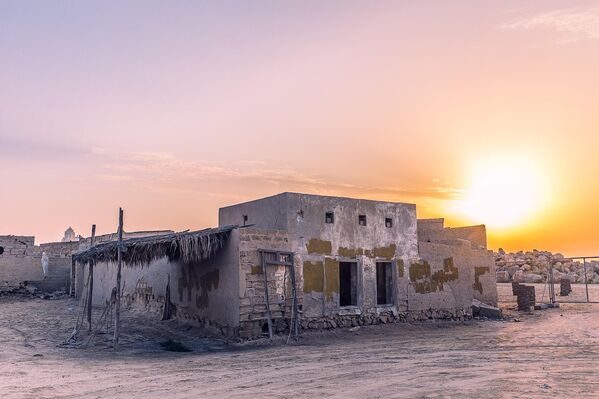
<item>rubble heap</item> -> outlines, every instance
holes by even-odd
[[[497,282],[502,283],[516,282],[519,283],[542,283],[547,281],[547,276],[549,265],[553,263],[553,281],[558,284],[562,278],[569,279],[571,283],[585,283],[585,271],[583,262],[565,259],[562,254],[536,250],[525,252],[507,253],[501,249],[495,253],[496,272]],[[587,261],[587,265],[586,270],[588,282],[599,284],[599,261]]]

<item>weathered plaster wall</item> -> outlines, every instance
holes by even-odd
[[[410,264],[409,269],[408,306],[409,310],[442,309],[463,309],[469,312],[472,304],[473,294],[473,277],[470,259],[470,244],[464,241],[456,245],[422,242],[420,244],[420,253],[421,261]]]
[[[403,310],[405,306],[403,299],[405,295],[405,266],[412,260],[417,258],[416,207],[412,204],[395,203],[297,194],[289,194],[288,229],[303,278],[302,286],[304,317],[308,318],[346,314],[376,313],[382,309]],[[356,308],[339,306],[339,263],[344,261],[357,262],[358,284]],[[392,307],[376,304],[376,261],[389,261],[393,263],[394,302]],[[325,212],[334,212],[334,223],[325,223]],[[359,225],[359,215],[366,215],[366,226]],[[385,218],[392,219],[392,227],[386,227]],[[318,290],[321,285],[325,290]]]
[[[422,258],[424,254],[431,256],[429,243],[443,244],[448,248],[453,248],[454,256],[459,258],[462,265],[466,265],[471,269],[473,297],[485,303],[495,306],[497,305],[497,290],[495,278],[496,268],[492,252],[486,249],[486,229],[484,225],[453,228],[443,228],[443,219],[426,219],[418,221],[419,252]],[[448,254],[445,250],[441,253]]]
[[[287,230],[287,204],[288,200],[287,193],[283,193],[277,195],[244,203],[221,208],[219,210],[219,227],[231,225],[244,225],[243,215],[247,215],[248,219],[244,224],[259,228],[277,230]]]
[[[122,267],[123,301],[125,306],[146,310],[157,315],[162,312],[165,300],[167,282],[170,275],[171,302],[175,308],[175,317],[198,322],[206,327],[214,329],[225,335],[237,335],[236,330],[239,324],[239,261],[238,252],[239,236],[237,230],[233,230],[226,245],[211,259],[201,263],[185,263],[171,262],[164,258],[143,267]],[[94,266],[94,291],[93,301],[96,306],[104,306],[116,284],[117,265],[113,263],[102,263]],[[88,267],[84,266],[83,278],[86,282]]]
[[[418,239],[422,242],[440,242],[450,240],[448,241],[459,239],[470,241],[472,244],[473,248],[478,248],[487,249],[486,227],[483,225],[460,227],[450,227],[444,228],[444,219],[418,219]]]

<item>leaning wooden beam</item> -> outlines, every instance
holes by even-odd
[[[88,331],[92,332],[92,307],[93,301],[92,299],[93,295],[94,273],[93,266],[94,268],[94,263],[92,260],[89,264],[89,290],[87,306],[87,311]],[[92,230],[90,242],[90,249],[94,245],[96,230],[96,226],[94,223],[92,226]]]
[[[115,350],[118,346],[119,341],[120,325],[120,312],[121,290],[121,275],[122,263],[123,225],[123,212],[122,208],[119,208],[119,217],[118,236],[117,259],[117,279],[116,292],[115,315],[114,344]]]

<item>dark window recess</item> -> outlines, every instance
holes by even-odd
[[[339,304],[341,307],[350,306],[357,306],[358,281],[357,274],[357,262],[340,262],[339,267]]]
[[[243,215],[243,225],[247,225],[246,224],[248,221],[248,215]]]
[[[4,249],[1,245],[0,247],[0,254],[1,256],[4,252]]]
[[[334,222],[334,213],[332,212],[326,212],[325,215],[325,223],[329,224],[333,224]]]
[[[367,222],[366,221],[366,215],[359,215],[359,225],[362,226],[366,226]]]
[[[393,226],[393,222],[391,218],[385,218],[385,225],[387,228],[391,228]]]
[[[376,267],[376,276],[377,298],[377,305],[389,305],[393,303],[392,297],[393,291],[392,262],[377,262]]]

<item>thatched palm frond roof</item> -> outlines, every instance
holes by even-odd
[[[225,245],[231,231],[239,226],[226,226],[218,228],[213,228],[197,231],[166,234],[146,237],[123,240],[122,245],[123,251],[122,256],[123,262],[129,266],[144,266],[157,259],[165,257],[172,261],[195,262],[209,259],[220,249]],[[99,244],[87,250],[73,255],[73,261],[82,264],[105,262],[116,262],[118,257],[118,241],[112,241]]]

